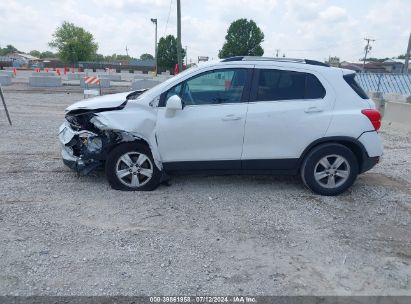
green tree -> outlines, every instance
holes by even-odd
[[[14,52],[20,52],[19,50],[12,45],[8,45],[4,48],[0,48],[0,56],[4,56]]]
[[[50,51],[43,51],[45,52],[41,52],[40,57],[40,58],[44,59],[42,58],[57,58],[58,56],[58,55]]]
[[[93,61],[100,62],[105,61],[105,56],[101,54],[95,54],[95,56],[93,60]]]
[[[119,54],[118,56],[117,54],[116,60],[128,60],[133,59],[128,55],[123,55]]]
[[[265,53],[261,45],[264,39],[264,34],[261,30],[256,24],[253,20],[248,21],[247,19],[239,19],[233,22],[232,22],[228,29],[227,34],[225,37],[226,40],[222,48],[219,52],[219,58],[225,58],[235,56],[261,56]]]
[[[158,64],[159,68],[164,69],[174,69],[174,68],[177,63],[177,42],[176,38],[172,35],[168,35],[168,36],[160,38],[158,45]],[[182,58],[186,57],[185,56],[185,51],[186,50],[182,49]]]
[[[95,41],[93,35],[82,28],[78,27],[71,23],[64,21],[62,25],[56,29],[53,35],[53,40],[49,42],[49,46],[58,49],[58,54],[60,59],[66,62],[72,63],[76,63],[79,61],[86,61],[94,59],[99,45]]]
[[[41,58],[41,52],[36,50],[33,50],[29,52],[30,55],[38,58]]]
[[[145,53],[141,55],[140,58],[142,60],[153,60],[154,58],[154,56],[148,53]]]

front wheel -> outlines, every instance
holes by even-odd
[[[323,144],[313,149],[306,157],[301,169],[301,176],[304,183],[307,187],[317,194],[331,196],[337,195],[343,192],[353,184],[358,174],[358,162],[356,157],[352,151],[343,145],[337,144]]]
[[[125,144],[122,144],[115,148],[113,150],[108,156],[106,163],[106,174],[108,181],[112,188],[119,190],[136,191],[150,191],[155,189],[159,185],[161,177],[161,173],[155,165],[151,151],[147,146],[137,143],[129,143]]]

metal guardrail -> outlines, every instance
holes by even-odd
[[[397,93],[403,95],[411,95],[411,74],[405,74],[371,73],[357,73],[355,78],[359,85],[367,92]]]

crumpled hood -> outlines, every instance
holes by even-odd
[[[68,112],[75,110],[83,109],[88,110],[95,110],[103,108],[111,108],[119,106],[125,102],[128,95],[134,91],[129,92],[112,94],[90,98],[85,100],[79,101],[67,107],[65,111]]]

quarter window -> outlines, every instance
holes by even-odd
[[[322,99],[325,95],[325,89],[317,78],[313,74],[299,72],[278,70],[261,69],[259,75],[256,98],[257,101],[287,100],[310,99]]]

